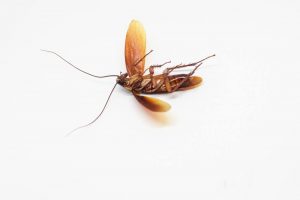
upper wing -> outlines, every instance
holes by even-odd
[[[150,110],[154,112],[164,112],[168,111],[171,107],[169,104],[159,99],[147,96],[143,96],[135,93],[133,92],[134,95],[137,100],[144,106]]]
[[[142,24],[136,20],[132,20],[130,24],[129,25],[126,36],[125,47],[125,59],[127,71],[129,76],[131,76],[138,73],[143,74],[144,71],[145,59],[143,59],[138,63],[137,63],[140,59],[144,57],[146,52],[146,34]]]

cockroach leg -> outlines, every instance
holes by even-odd
[[[171,86],[170,81],[168,77],[170,72],[168,71],[164,71],[163,74],[163,81],[162,81],[165,85],[167,92],[170,93],[172,89],[171,90]]]
[[[149,69],[150,82],[152,83],[152,87],[155,88],[156,86],[156,82],[153,77],[154,73],[154,68],[157,67],[161,67],[159,66],[150,66]]]
[[[164,80],[159,80],[161,81],[157,84],[158,83],[155,83],[155,87],[152,87],[154,88],[147,93],[155,93],[158,89],[162,87],[164,83]]]
[[[211,55],[199,61],[187,64],[180,64],[176,66],[169,68],[166,69],[166,71],[168,71],[170,73],[176,69],[182,68],[195,66],[198,65],[204,61],[210,58],[215,56],[215,54],[214,54],[212,55]]]
[[[144,70],[144,75],[148,69],[150,74],[152,74],[150,73],[154,74],[154,68],[159,68],[167,64],[171,63],[171,61],[168,61],[164,63],[159,65],[152,65]]]
[[[197,65],[198,64],[200,63],[198,62],[194,62],[196,63],[192,63],[183,65],[181,64],[170,68],[166,68],[166,72],[168,72],[168,74],[169,74],[176,69],[188,67]]]
[[[143,83],[142,84],[135,86],[134,85],[132,90],[138,92],[140,92],[145,88],[151,83],[151,80],[147,81],[146,83],[147,84]]]
[[[166,89],[168,93],[172,92],[172,90],[169,78],[167,77],[169,76],[165,76],[164,79]]]
[[[202,63],[196,62],[194,63],[192,63],[184,65],[178,65],[174,67],[168,68],[165,69],[162,75],[163,75],[163,77],[157,85],[157,83],[154,79],[153,76],[153,72],[155,72],[151,70],[154,69],[151,67],[159,66],[161,65],[150,66],[149,69],[150,73],[150,77],[153,89],[149,91],[149,93],[153,93],[160,89],[164,84],[166,88],[166,91],[169,93],[176,91],[190,76],[191,76]],[[188,67],[189,66],[195,66],[195,68],[188,74],[186,76],[173,90],[169,79],[169,77],[170,73],[175,69],[186,67]],[[166,64],[165,62],[164,64]]]
[[[182,86],[183,83],[184,85],[185,80],[186,82],[188,78],[191,77],[198,68],[202,63],[198,63],[200,64],[197,64],[193,70],[188,74],[186,76],[180,83],[176,85],[177,86],[173,88],[171,92],[173,92],[177,90]]]
[[[145,85],[144,86],[142,89],[149,85],[151,82],[152,84],[152,88],[154,88],[155,90],[156,86],[156,82],[154,78],[153,79],[154,72],[154,68],[159,68],[171,62],[172,61],[168,61],[164,63],[159,65],[152,65],[146,69],[144,71],[143,75],[145,74],[147,70],[149,70],[149,74],[150,78],[151,81]]]
[[[154,84],[152,83],[152,85],[154,89],[151,90],[150,93],[154,93],[155,92],[164,85],[165,85],[167,92],[170,92],[168,93],[172,92],[171,86],[168,76],[170,74],[169,70],[165,71],[163,73],[163,80],[162,78],[158,84],[156,82],[153,78],[154,77],[149,76],[151,77],[151,82],[155,82]]]
[[[147,57],[145,56],[148,56],[151,52],[152,54],[153,50],[150,50],[149,52],[139,59],[137,61],[134,65],[135,67],[137,65]]]

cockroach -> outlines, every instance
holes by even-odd
[[[138,20],[132,20],[127,31],[125,43],[125,60],[127,72],[119,75],[114,75],[98,76],[87,72],[77,67],[55,52],[47,50],[41,50],[54,54],[76,69],[86,74],[96,78],[116,77],[116,82],[111,91],[103,108],[96,118],[90,122],[73,130],[73,132],[81,128],[86,127],[94,123],[102,114],[105,109],[112,94],[117,84],[123,87],[133,94],[137,101],[150,110],[154,112],[167,112],[171,107],[168,103],[157,98],[150,97],[143,94],[171,93],[177,91],[182,91],[192,89],[200,85],[202,81],[201,77],[193,75],[198,68],[202,65],[203,61],[216,55],[215,54],[207,57],[199,61],[187,64],[181,64],[171,67],[165,68],[163,72],[158,75],[154,75],[154,70],[170,63],[170,61],[159,65],[151,65],[145,69],[145,59],[152,51],[152,50],[146,53],[146,34],[143,26]],[[192,67],[192,69],[189,73],[181,74],[170,74],[178,69],[186,68],[187,67]]]

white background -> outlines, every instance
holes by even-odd
[[[299,89],[300,81],[299,40],[300,8],[299,1],[234,1],[147,1],[136,0],[118,1],[74,1],[58,0],[40,1],[28,0],[10,1],[0,0],[0,85],[1,89],[0,120],[0,199],[7,200],[28,199],[32,200],[127,199],[300,199],[300,119],[300,94]],[[64,137],[68,131],[91,120],[98,114],[115,82],[114,78],[100,79],[89,77],[73,69],[53,55],[38,50],[43,49],[54,50],[85,70],[95,74],[102,75],[125,72],[124,42],[128,24],[133,19],[141,20],[147,32],[147,48],[156,50],[147,59],[147,64],[156,64],[171,60],[173,64],[192,62],[216,52],[217,57],[205,62],[197,74],[204,78],[203,86],[193,90],[158,96],[173,105],[171,111],[164,115],[154,115],[144,110],[130,94],[120,87],[116,89],[103,116],[94,125],[79,131],[68,137]]]

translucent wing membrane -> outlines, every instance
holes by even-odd
[[[150,110],[154,112],[164,112],[168,111],[171,107],[169,104],[159,99],[147,96],[143,96],[135,93],[133,93],[138,102],[139,102],[144,106]]]
[[[146,34],[142,24],[136,20],[132,20],[130,24],[129,25],[128,30],[126,35],[125,48],[125,59],[127,71],[129,76],[131,76],[135,74],[143,74],[144,71],[145,59],[140,60],[146,55]]]

